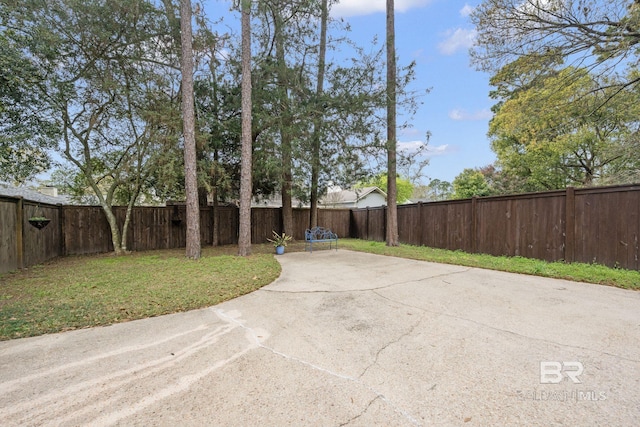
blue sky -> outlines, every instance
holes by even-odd
[[[415,91],[431,88],[431,92],[422,99],[424,103],[411,121],[412,128],[399,134],[399,147],[409,147],[424,142],[428,130],[432,135],[429,143],[430,165],[424,170],[428,178],[451,181],[464,169],[484,166],[493,162],[495,158],[486,135],[491,114],[490,109],[495,102],[489,98],[489,75],[475,70],[470,64],[468,51],[473,41],[474,29],[467,15],[477,3],[454,0],[396,0],[396,47],[400,65],[407,65],[411,60],[416,60],[416,81],[412,84]],[[351,37],[364,46],[377,34],[384,40],[385,24],[385,0],[342,0],[333,10],[331,15],[344,17],[350,24],[352,29]]]

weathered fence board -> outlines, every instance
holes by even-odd
[[[23,254],[22,245],[22,218],[18,216],[19,203],[22,204],[21,200],[14,198],[8,198],[0,197],[0,273],[17,269],[23,267],[19,261],[18,256]],[[18,218],[20,218],[20,225],[18,225]]]
[[[273,231],[280,234],[282,230],[282,219],[281,210],[278,208],[252,208],[251,223],[251,240],[255,243],[263,243],[267,241],[267,239],[273,237]]]
[[[23,210],[23,237],[24,265],[29,266],[39,264],[50,259],[61,255],[60,208],[55,206],[31,203],[25,200]],[[45,217],[51,220],[43,229],[38,229],[32,226],[27,220],[32,217]]]
[[[631,269],[640,269],[639,258],[640,254],[638,240],[640,233],[640,222],[639,218],[640,202],[640,186],[626,186],[624,187],[611,187],[575,190],[575,253],[573,261],[584,262],[595,262],[611,266],[618,266]]]
[[[330,229],[333,232],[337,234],[338,238],[350,237],[350,214],[349,210],[343,209],[318,209],[318,226]],[[308,210],[305,210],[308,216]],[[301,238],[304,239],[304,233]]]
[[[477,201],[477,252],[495,255],[520,256],[551,261],[564,258],[564,230],[565,204],[564,191],[495,198],[481,199]]]
[[[64,214],[64,223],[63,227],[65,246],[64,255],[78,255],[94,253],[101,253],[113,251],[113,247],[110,229],[102,208],[95,206],[66,206],[63,208]]]

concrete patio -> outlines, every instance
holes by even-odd
[[[364,254],[344,250],[286,254],[277,258],[284,268],[279,280],[255,292],[210,308],[103,327],[10,341],[0,342],[0,423],[4,426],[93,425],[152,426],[274,426],[567,425],[637,426],[640,415],[640,293],[610,287]]]

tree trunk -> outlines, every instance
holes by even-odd
[[[320,40],[318,70],[316,90],[316,117],[314,123],[314,130],[312,140],[312,166],[310,205],[310,218],[309,227],[312,228],[318,226],[318,185],[320,169],[320,144],[322,125],[324,118],[324,107],[322,99],[325,70],[328,9],[328,0],[322,0]]]
[[[293,236],[292,186],[292,142],[291,127],[292,121],[290,108],[290,104],[287,91],[288,87],[287,68],[285,57],[284,38],[284,25],[280,10],[274,10],[274,33],[275,41],[280,103],[280,124],[281,146],[282,174],[282,183],[281,187],[282,205],[283,232]]]
[[[242,53],[242,67],[241,100],[242,105],[241,118],[242,122],[241,147],[241,167],[240,190],[239,223],[238,256],[248,256],[251,252],[251,206],[252,184],[252,137],[251,94],[252,90],[251,81],[251,36],[250,13],[251,4],[250,0],[242,0],[241,13]]]
[[[219,213],[218,190],[218,158],[219,160],[218,148],[214,148],[214,166],[212,192],[212,246],[217,247],[219,244]]]
[[[111,207],[107,205],[102,205],[103,210],[107,219],[111,231],[112,243],[114,247],[114,255],[121,255],[125,252],[122,248],[122,243],[121,234],[118,226],[116,217]]]
[[[387,189],[387,215],[386,242],[388,246],[399,246],[397,209],[396,164],[396,84],[395,32],[394,15],[394,0],[386,0],[386,16],[387,72],[387,142],[388,164]]]
[[[186,235],[186,257],[193,259],[199,259],[201,255],[200,226],[200,213],[198,197],[195,130],[195,115],[193,87],[193,61],[191,15],[191,0],[181,0],[181,14],[180,18],[181,28],[181,43],[182,103],[185,175],[186,209],[187,230]]]

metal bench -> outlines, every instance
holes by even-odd
[[[334,241],[336,252],[338,247],[338,236],[330,230],[322,227],[314,227],[305,231],[305,250],[310,250],[311,254],[313,250],[313,243],[324,243],[329,242],[330,246],[329,249],[331,249]]]

